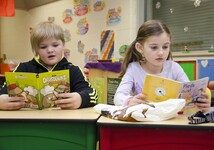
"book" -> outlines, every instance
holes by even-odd
[[[55,107],[54,102],[57,98],[55,93],[65,93],[70,91],[70,81],[69,70],[59,70],[61,71],[56,71],[40,73],[38,74],[34,73],[20,72],[6,72],[5,75],[7,87],[8,95],[11,96],[21,96],[25,97],[26,105],[26,107],[33,108],[43,109],[44,108]]]
[[[204,90],[205,92],[208,84],[209,78],[210,77],[206,77],[192,81],[186,82],[180,82],[162,77],[149,74],[146,74],[146,76],[143,89],[142,92],[143,94],[147,95],[147,100],[151,101],[156,102],[164,101],[170,99],[181,98],[186,100],[186,105],[188,105],[197,101],[197,98],[201,97],[201,94]]]

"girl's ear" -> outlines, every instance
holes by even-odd
[[[135,46],[136,50],[142,54],[143,52],[143,46],[138,42],[136,42]]]

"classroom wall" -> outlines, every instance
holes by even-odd
[[[63,23],[63,13],[66,9],[70,9],[74,12],[73,4],[73,0],[61,0],[29,10],[16,10],[15,14],[16,13],[15,17],[1,18],[1,32],[0,36],[1,40],[0,48],[1,52],[1,56],[6,53],[7,60],[22,61],[26,61],[32,59],[33,55],[31,49],[29,38],[29,28],[34,26],[38,23],[42,21],[47,21],[49,17],[55,17],[55,22],[62,26],[64,30],[66,29],[70,31],[71,37],[71,41],[67,42],[65,46],[71,51],[71,53],[68,59],[73,63],[80,66],[80,67],[84,67],[85,63],[84,60],[86,51],[96,48],[99,54],[100,48],[100,39],[101,31],[106,30],[113,30],[115,33],[114,58],[119,59],[118,51],[121,45],[130,44],[134,40],[140,22],[143,20],[139,21],[139,15],[144,16],[143,6],[139,8],[139,4],[142,5],[144,1],[134,0],[105,0],[105,6],[104,10],[97,12],[93,11],[93,5],[97,0],[90,0],[91,7],[91,11],[83,16],[73,16],[73,21],[67,24]],[[121,7],[121,22],[115,25],[111,26],[106,26],[106,17],[108,10],[113,8],[118,9],[116,8]],[[87,20],[89,25],[89,31],[84,35],[80,35],[76,34],[77,22],[85,16]],[[78,52],[77,48],[77,44],[80,39],[83,42],[85,46],[83,53]]]
[[[3,54],[6,54],[7,60],[19,61],[24,61],[29,59],[33,57],[33,56],[30,45],[30,39],[28,30],[29,26],[29,21],[28,19],[30,15],[27,11],[21,10],[16,10],[16,17],[8,17],[1,18],[1,56],[2,58]]]

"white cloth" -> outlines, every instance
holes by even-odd
[[[152,104],[156,107],[151,107],[150,105],[144,104],[140,104],[133,106],[128,106],[125,107],[121,106],[117,106],[105,104],[98,104],[93,108],[95,109],[97,113],[102,114],[102,110],[109,111],[109,113],[112,119],[116,119],[120,120],[122,119],[118,119],[118,115],[123,114],[123,118],[125,118],[131,114],[131,118],[135,119],[137,121],[161,121],[170,119],[177,116],[179,111],[183,110],[182,109],[185,105],[186,101],[183,99],[171,99],[161,102],[154,103],[150,103],[148,104]],[[122,111],[124,110],[125,112]],[[146,113],[141,113],[144,112]]]

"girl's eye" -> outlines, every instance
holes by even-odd
[[[163,46],[163,49],[168,49],[170,47],[168,46]]]
[[[156,46],[152,46],[151,49],[155,50],[159,47]]]

